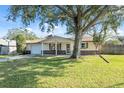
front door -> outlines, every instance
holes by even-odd
[[[69,54],[70,54],[70,44],[66,44],[66,53]]]

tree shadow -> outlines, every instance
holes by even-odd
[[[109,63],[111,63],[106,59],[102,56],[103,55],[98,54],[98,55],[104,62]]]
[[[20,88],[29,87],[35,87],[36,86],[36,82],[37,82],[35,79],[35,75],[37,74],[35,71],[35,73],[31,71],[24,71],[26,72],[18,73],[8,74],[4,75],[4,79],[2,80],[0,80],[0,87],[8,88],[12,87],[10,88],[19,88],[22,87]]]
[[[45,57],[47,58],[35,58],[29,59],[15,60],[12,62],[8,62],[1,64],[0,65],[1,69],[0,67],[0,87],[7,87],[7,88],[9,87],[14,88],[14,87],[18,88],[31,87],[37,87],[37,76],[41,77],[42,80],[42,77],[62,77],[64,74],[64,69],[68,67],[65,65],[72,65],[74,62],[75,64],[74,60],[69,59],[65,58],[58,58],[52,57],[54,58],[49,58]],[[26,69],[27,68],[29,69]]]

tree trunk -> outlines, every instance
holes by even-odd
[[[73,53],[71,57],[72,58],[78,59],[80,55],[80,48],[81,36],[81,31],[76,31],[75,34],[75,38],[74,42]]]
[[[77,16],[73,17],[74,18],[73,22],[74,21],[75,30],[74,28],[75,34],[75,39],[74,44],[73,53],[71,57],[71,58],[75,58],[78,59],[80,55],[80,44],[82,36],[82,32],[88,31],[87,30],[92,24],[96,22],[98,18],[102,15],[104,11],[107,7],[108,6],[104,6],[103,8],[94,19],[90,21],[88,25],[86,25],[81,31],[82,25],[82,17],[81,19],[82,14],[82,10],[80,6],[78,6],[77,9]]]
[[[82,36],[81,26],[82,22],[81,17],[82,13],[81,15],[81,8],[79,5],[77,8],[77,16],[74,17],[73,22],[74,20],[75,30],[75,38],[74,42],[73,53],[71,57],[72,58],[78,59],[80,55],[80,44]]]

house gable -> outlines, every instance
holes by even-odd
[[[43,41],[44,42],[72,42],[75,41],[69,38],[62,37],[58,36],[54,36],[50,35],[46,37]]]

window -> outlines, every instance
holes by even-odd
[[[81,43],[81,48],[85,48],[85,43]]]
[[[86,42],[82,42],[81,44],[81,48],[88,48],[88,43]]]
[[[49,50],[55,50],[55,44],[50,43],[49,46]]]
[[[70,53],[70,44],[66,44],[66,52],[69,53]]]
[[[58,44],[57,45],[57,50],[61,50],[61,43],[60,43]]]
[[[56,47],[54,43],[50,43],[49,46],[49,50],[55,50],[55,46]],[[57,50],[61,50],[61,43],[58,43],[57,46]]]

